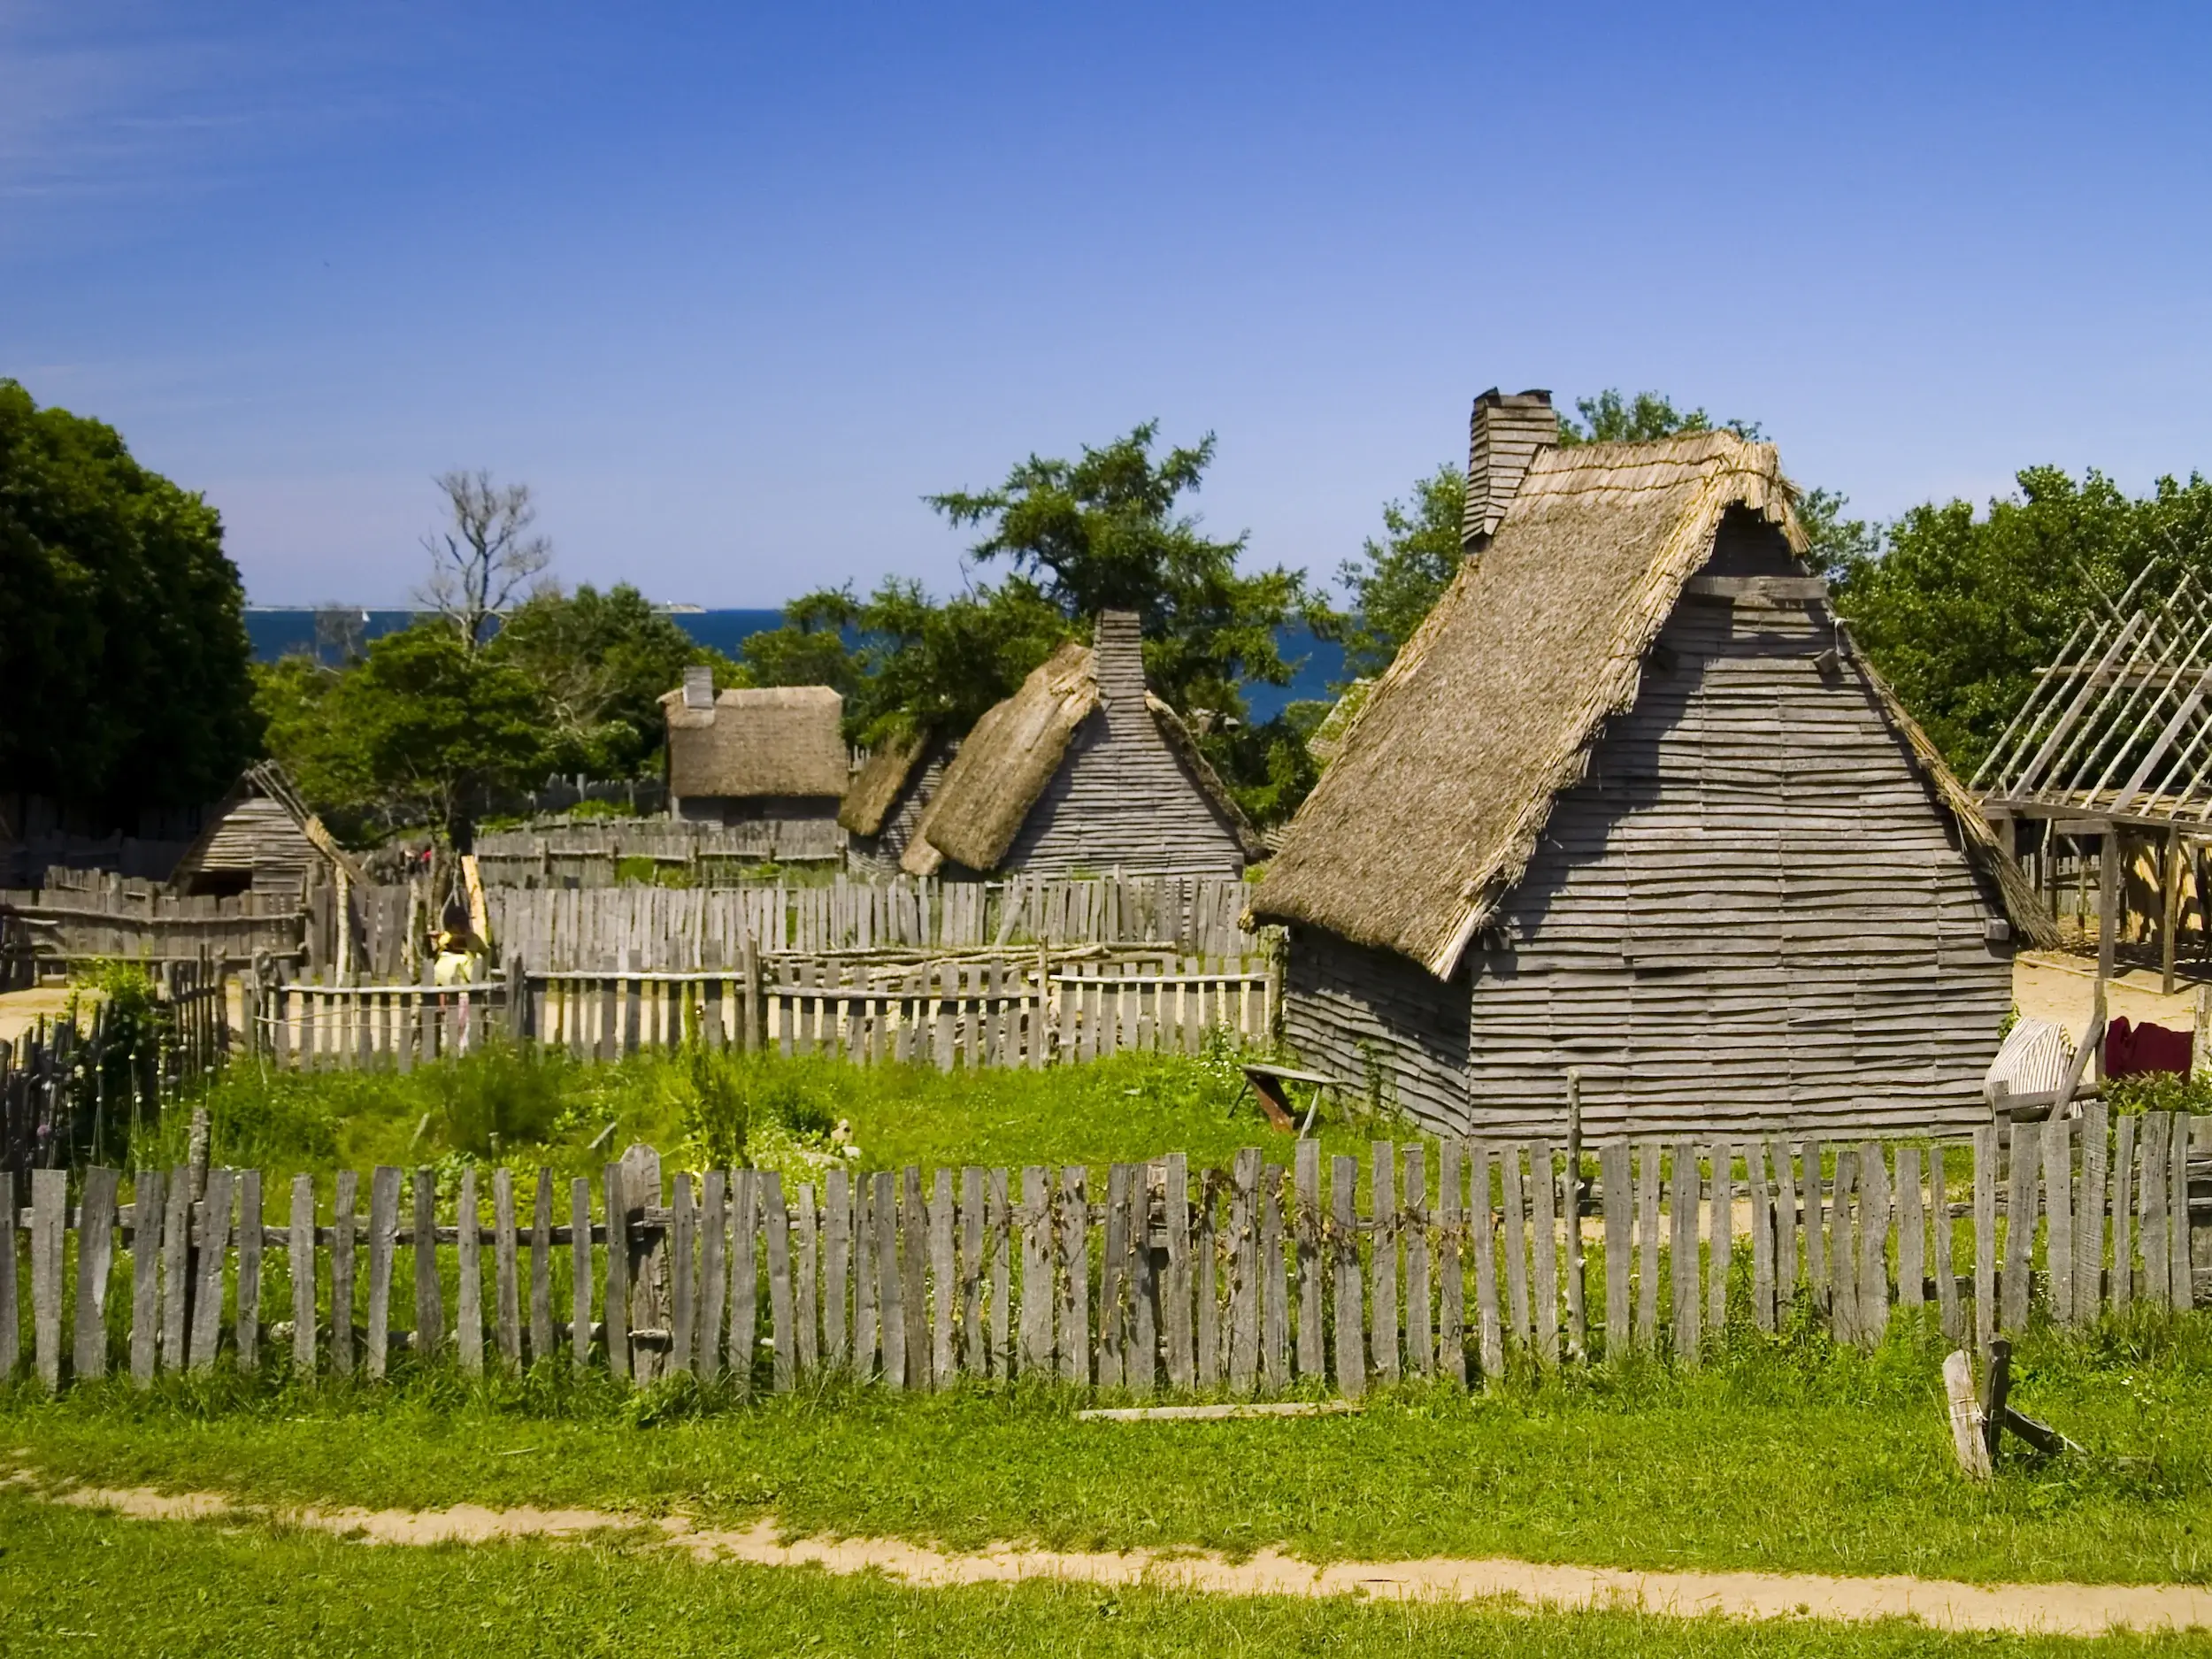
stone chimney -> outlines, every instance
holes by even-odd
[[[716,705],[711,666],[705,665],[691,665],[685,668],[682,688],[684,707],[688,710],[710,710]]]
[[[1466,500],[1463,520],[1463,547],[1471,550],[1486,542],[1498,527],[1538,449],[1558,442],[1557,419],[1548,390],[1534,389],[1507,396],[1494,388],[1476,398],[1471,413]]]

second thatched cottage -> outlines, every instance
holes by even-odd
[[[759,826],[774,833],[797,832],[826,841],[836,839],[834,820],[849,780],[849,755],[841,733],[842,699],[833,687],[811,686],[714,689],[710,668],[688,667],[682,687],[662,696],[667,726],[667,778],[672,818],[731,826]]]
[[[1140,618],[1134,612],[1106,611],[1096,619],[1094,644],[1067,643],[976,724],[917,816],[898,862],[910,875],[1024,872],[1033,874],[1236,875],[1266,849],[1174,710],[1146,688]]]
[[[1573,1067],[1589,1133],[1675,1135],[1790,1129],[1920,1132],[1987,1119],[1979,1087],[2009,1004],[2014,948],[2050,936],[2041,906],[1941,758],[1850,641],[1801,558],[1806,546],[1774,449],[1717,431],[1648,443],[1559,447],[1548,394],[1486,395],[1475,408],[1463,570],[1340,735],[1340,749],[1291,826],[1251,908],[1259,918],[1289,926],[1286,1035],[1310,1061],[1373,1084],[1432,1130],[1480,1135],[1560,1133]]]

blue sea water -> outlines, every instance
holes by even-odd
[[[1340,646],[1314,639],[1303,624],[1287,626],[1279,635],[1284,656],[1298,665],[1293,682],[1285,687],[1248,683],[1246,695],[1256,718],[1269,719],[1292,700],[1329,698],[1329,685],[1342,674],[1343,654]],[[256,658],[269,662],[295,652],[313,653],[317,648],[316,611],[309,608],[248,608],[245,619]],[[765,609],[733,609],[672,612],[672,618],[701,643],[736,657],[749,637],[780,626],[782,612]],[[415,613],[403,610],[365,610],[359,612],[365,641],[408,626]]]

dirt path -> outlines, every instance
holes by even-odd
[[[918,1586],[957,1586],[1035,1579],[1177,1590],[1221,1595],[1363,1595],[1455,1602],[1502,1599],[1545,1609],[1617,1608],[1675,1617],[1914,1619],[1932,1629],[2095,1636],[2115,1629],[2150,1632],[2212,1625],[2212,1589],[2188,1586],[1981,1585],[1903,1577],[1848,1578],[1799,1573],[1657,1571],[1551,1565],[1501,1558],[1342,1563],[1321,1567],[1265,1550],[1240,1562],[1210,1552],[1078,1553],[1010,1547],[955,1554],[890,1539],[781,1539],[772,1520],[741,1529],[702,1528],[681,1516],[650,1521],[609,1511],[463,1506],[427,1511],[257,1508],[216,1494],[71,1486],[38,1489],[45,1500],[156,1521],[251,1517],[375,1544],[413,1545],[574,1538],[611,1531],[645,1533],[652,1547],[683,1551],[700,1562],[818,1568],[843,1576],[875,1571]],[[10,1483],[38,1486],[27,1471]]]

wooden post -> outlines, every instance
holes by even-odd
[[[1578,1066],[1567,1068],[1568,1121],[1565,1200],[1566,1227],[1567,1337],[1570,1357],[1579,1360],[1586,1356],[1586,1267],[1581,1224],[1582,1164],[1582,1124],[1581,1075]]]
[[[2120,831],[2117,824],[2108,824],[2101,840],[2099,893],[2099,929],[2097,966],[2094,994],[2096,1018],[2092,1029],[2101,1025],[2107,1012],[2107,984],[2114,974],[2118,923],[2120,866]],[[2105,1079],[2101,1045],[2093,1057],[2095,1075],[2101,1084]]]
[[[2177,943],[2181,911],[2183,863],[2179,828],[2168,829],[2161,863],[2162,913],[2161,944],[2162,995],[2175,994]]]

